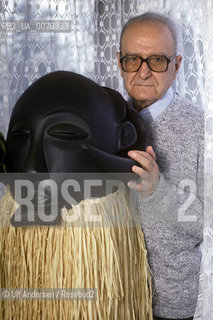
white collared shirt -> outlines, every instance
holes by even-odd
[[[157,117],[170,105],[173,100],[175,96],[175,92],[173,90],[171,86],[164,95],[164,96],[149,106],[145,108],[140,111],[140,115],[142,116],[148,126],[151,122],[156,120]]]

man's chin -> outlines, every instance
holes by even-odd
[[[130,93],[130,96],[134,97],[137,100],[152,100],[156,99],[157,101],[157,98],[155,98],[156,94],[157,94],[155,88],[152,86],[136,85],[138,86],[134,86]]]
[[[142,95],[144,96],[139,95],[135,95],[133,99],[135,109],[138,111],[139,111],[147,107],[156,101],[158,99],[156,99],[149,97]]]

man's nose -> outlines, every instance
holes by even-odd
[[[143,61],[141,66],[139,70],[138,69],[138,74],[141,78],[145,80],[146,79],[150,77],[151,77],[152,73],[147,64],[145,61]]]

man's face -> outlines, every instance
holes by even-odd
[[[182,58],[181,56],[178,56],[170,62],[166,72],[159,73],[151,71],[145,61],[137,72],[128,73],[123,71],[119,60],[119,65],[126,89],[129,95],[134,99],[135,107],[139,110],[148,106],[161,98],[172,84],[172,82],[176,77]],[[175,45],[170,30],[165,25],[161,24],[139,23],[137,22],[127,28],[123,35],[121,46],[121,53],[122,57],[126,55],[138,55],[144,58],[146,58],[152,55],[164,55],[169,58],[175,54]],[[118,53],[118,59],[120,58],[120,54]]]

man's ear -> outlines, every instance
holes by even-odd
[[[181,55],[177,55],[175,59],[175,70],[174,81],[176,79],[180,66],[182,60],[182,56]]]
[[[118,128],[118,152],[120,152],[126,150],[127,150],[136,143],[138,137],[137,134],[136,130],[134,126],[131,122],[127,121],[124,121],[126,122],[120,124]]]
[[[120,61],[120,52],[117,52],[116,55],[117,55],[118,63],[118,68],[119,66],[121,77],[122,75],[122,69]]]

